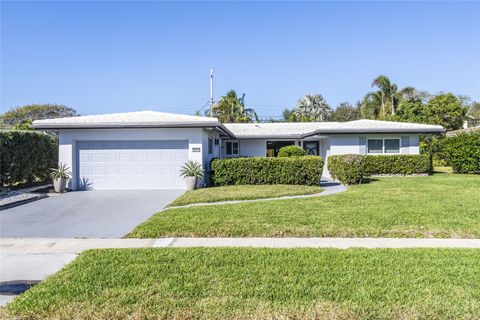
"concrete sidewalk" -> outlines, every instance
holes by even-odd
[[[90,249],[121,248],[148,248],[211,247],[245,247],[268,248],[336,248],[340,249],[357,248],[480,248],[480,239],[424,239],[402,238],[172,238],[150,239],[60,239],[42,238],[38,239],[26,238],[21,239],[15,238],[0,238],[0,286],[7,285],[11,282],[34,280],[40,281],[59,270],[65,265],[75,259],[77,255],[83,251]],[[5,305],[17,296],[12,294],[7,295],[0,294],[0,305]]]
[[[40,254],[18,253],[4,253],[3,250],[0,256],[0,287],[2,290],[4,286],[8,286],[10,282],[23,283],[27,281],[41,281],[58,271],[77,257],[77,254]],[[18,294],[3,294],[3,290],[0,295],[0,306],[5,305],[14,299]]]
[[[89,249],[121,248],[170,247],[254,247],[277,248],[296,248],[300,247],[317,248],[337,248],[341,249],[354,248],[418,248],[422,247],[429,248],[480,248],[480,239],[451,239],[429,238],[170,238],[148,239],[34,239],[1,238],[0,243],[0,253],[29,253],[34,254],[45,253],[68,254],[77,254]]]

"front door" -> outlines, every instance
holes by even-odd
[[[303,143],[303,147],[307,154],[308,155],[313,155],[318,156],[319,154],[319,141],[304,141]]]

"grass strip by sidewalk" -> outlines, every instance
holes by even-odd
[[[128,236],[142,238],[179,237],[282,237],[290,236],[303,237],[428,237],[480,238],[480,175],[438,174],[428,177],[380,178],[367,184],[352,186],[345,192],[328,196],[261,202],[172,209],[157,213],[144,223],[136,227]]]
[[[237,200],[250,200],[257,199],[274,198],[287,196],[306,195],[318,193],[322,192],[322,188],[315,186],[289,185],[240,185],[236,186],[226,186],[205,188],[187,192],[173,201],[169,206],[180,206],[197,203],[206,203]]]
[[[8,306],[8,315],[26,319],[260,319],[284,318],[307,319],[475,319],[480,313],[480,267],[480,252],[473,249],[279,249],[222,248],[150,249],[116,249],[87,251],[58,273],[24,293]]]

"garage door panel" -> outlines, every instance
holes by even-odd
[[[140,189],[185,188],[184,182],[180,175],[180,168],[188,158],[188,140],[173,140],[171,141],[84,141],[77,143],[78,155],[78,174],[79,185],[85,185],[93,189]]]

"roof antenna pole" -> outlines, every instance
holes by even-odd
[[[210,70],[210,113],[209,115],[211,116],[214,103],[214,102],[213,93],[214,95],[213,88],[213,83],[214,73],[214,69],[213,66]]]

